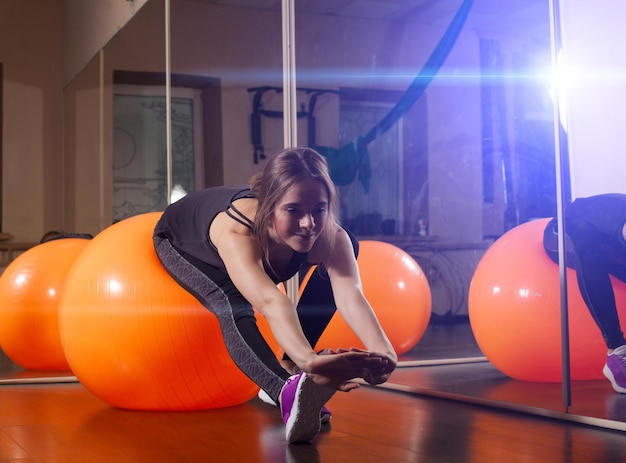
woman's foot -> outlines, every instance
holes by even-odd
[[[286,428],[286,438],[289,443],[304,442],[309,442],[316,437],[321,428],[320,413],[323,406],[333,395],[337,390],[318,385],[304,373],[300,373],[289,378],[282,389],[280,398],[282,415]]]
[[[325,406],[323,406],[320,412],[320,422],[323,424],[329,424],[332,417],[332,412]],[[258,398],[263,402],[275,406],[279,405],[262,389],[260,389],[258,393]]]
[[[626,393],[626,344],[615,349],[607,355],[607,361],[603,369],[604,375],[608,378],[616,392],[622,393]]]

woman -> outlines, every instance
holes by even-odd
[[[626,393],[626,342],[620,324],[610,274],[626,283],[626,194],[603,194],[575,200],[564,208],[564,226],[566,237],[566,262],[569,267],[575,268],[579,288],[586,305],[602,334],[608,350],[606,363],[603,370],[604,375],[608,378],[616,392]],[[556,219],[552,219],[546,227],[544,235],[544,248],[554,262],[558,262],[557,227]]]
[[[353,244],[348,234],[337,222],[336,213],[338,201],[325,159],[315,151],[307,148],[285,150],[270,159],[263,172],[252,178],[250,187],[217,187],[190,194],[168,207],[156,227],[154,237],[156,252],[165,267],[176,280],[218,317],[227,348],[236,365],[261,388],[281,408],[288,442],[311,441],[320,431],[320,414],[325,403],[338,390],[347,392],[359,386],[354,378],[362,378],[370,384],[384,383],[396,366],[397,356],[363,294]],[[316,353],[313,349],[336,306],[369,351],[337,349]],[[328,289],[315,293],[315,309],[301,301],[297,308],[278,288],[276,283],[290,279],[305,265],[318,265],[316,280]],[[276,358],[257,328],[253,306],[265,317],[277,342],[286,354],[284,367]]]

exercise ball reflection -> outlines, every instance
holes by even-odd
[[[60,313],[60,332],[67,359],[74,373],[82,384],[96,396],[116,407],[143,410],[195,410],[225,407],[246,402],[256,394],[259,388],[237,368],[227,352],[216,317],[178,284],[165,270],[155,253],[152,238],[152,231],[161,213],[147,213],[123,220],[107,228],[94,238],[75,262],[68,275]]]
[[[20,255],[8,265],[0,278],[0,346],[9,359],[25,369],[59,371],[66,371],[70,369],[63,350],[59,334],[58,321],[60,300],[66,276],[75,259],[89,242],[89,240],[76,238],[63,238],[36,245]]]
[[[429,284],[420,266],[409,254],[394,245],[379,241],[365,240],[361,242],[357,262],[362,281],[363,291],[374,311],[397,354],[400,355],[409,351],[419,342],[427,328],[431,314],[431,293]],[[363,344],[337,311],[316,345],[315,349],[344,347],[355,347],[365,348]],[[310,270],[303,280],[300,292],[304,289],[314,269]]]
[[[480,261],[471,280],[468,302],[469,318],[473,333],[480,348],[489,361],[504,374],[519,380],[542,382],[560,382],[562,375],[560,287],[559,268],[547,255],[543,247],[543,230],[550,219],[539,219],[521,225],[504,234],[489,248]],[[570,373],[573,380],[601,379],[607,348],[580,294],[574,270],[567,268],[567,288],[571,365]],[[625,317],[624,291],[626,287],[623,283],[613,280],[621,320]]]

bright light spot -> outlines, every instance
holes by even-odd
[[[110,293],[113,293],[118,294],[122,292],[122,283],[116,280],[111,279],[110,281],[109,279],[109,289]]]
[[[518,290],[518,294],[520,298],[522,298],[526,299],[530,297],[531,291],[527,288],[521,288]]]
[[[501,292],[501,288],[498,286],[494,286],[492,289],[492,293],[495,295],[499,295]]]
[[[397,285],[398,287],[398,289],[403,290],[405,289],[406,285],[404,281],[399,281]]]
[[[181,185],[177,184],[172,188],[171,197],[171,203],[173,203],[177,201],[183,197],[187,195],[187,193]]]
[[[21,274],[17,276],[15,280],[15,285],[18,286],[22,286],[26,283],[28,279],[26,275],[25,274]]]
[[[559,118],[563,128],[567,132],[566,105],[566,94],[575,84],[577,78],[577,74],[574,70],[566,68],[563,62],[562,52],[559,50],[557,57],[557,61],[555,66],[552,71],[552,80],[550,88],[550,95],[553,103],[558,105]]]
[[[47,291],[49,297],[54,298],[57,294],[55,288],[49,288]]]

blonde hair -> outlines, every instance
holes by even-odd
[[[319,238],[332,248],[336,234],[336,229],[334,225],[338,225],[338,200],[335,186],[330,176],[328,165],[325,158],[316,151],[310,148],[289,148],[280,152],[269,159],[262,173],[253,176],[250,182],[250,188],[256,195],[258,199],[258,206],[254,221],[253,233],[259,241],[265,253],[266,261],[269,261],[269,232],[276,206],[290,188],[296,183],[304,179],[311,178],[319,180],[325,187],[328,197],[328,222]]]

